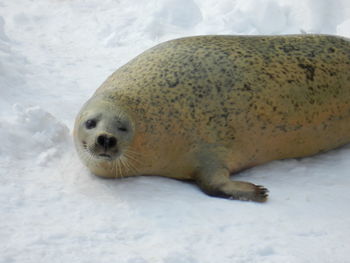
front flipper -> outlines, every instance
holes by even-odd
[[[240,200],[248,201],[265,202],[268,196],[268,191],[266,188],[246,182],[237,181],[233,181],[229,179],[230,173],[226,168],[221,168],[205,167],[198,172],[196,176],[196,181],[201,190],[207,194],[211,196]]]

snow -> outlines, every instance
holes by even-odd
[[[277,161],[236,174],[237,179],[249,181],[266,186],[270,191],[270,200],[264,204],[226,200],[205,196],[194,184],[158,177],[139,177],[116,180],[101,179],[91,175],[78,159],[74,150],[71,134],[75,116],[81,106],[109,74],[142,51],[160,42],[177,37],[205,34],[262,34],[317,33],[337,34],[350,37],[350,2],[346,0],[308,0],[304,1],[284,0],[140,0],[136,1],[118,0],[0,0],[0,259],[1,263],[22,262],[99,262],[138,263],[275,262],[350,262],[350,195],[350,145],[324,154],[299,160]]]

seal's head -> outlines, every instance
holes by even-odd
[[[74,130],[74,138],[77,151],[83,162],[97,175],[105,177],[116,177],[123,176],[121,169],[125,163],[130,145],[133,137],[134,129],[133,124],[127,114],[120,108],[106,98],[97,97],[95,96],[86,103],[78,115],[76,119]]]

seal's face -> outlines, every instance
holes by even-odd
[[[125,114],[118,108],[114,105],[105,101],[101,100],[96,101],[92,100],[85,105],[78,116],[75,125],[75,142],[78,153],[82,160],[99,175],[117,177],[116,171],[115,171],[119,161],[123,161],[123,154],[125,154],[133,136],[133,127],[131,122]],[[110,175],[105,173],[105,169],[110,170]],[[98,172],[99,169],[103,172]]]

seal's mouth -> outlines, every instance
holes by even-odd
[[[112,156],[108,154],[104,153],[100,153],[102,154],[98,154],[98,158],[99,157],[103,159],[111,160],[112,158]]]
[[[87,143],[84,140],[82,143],[83,149],[87,152],[90,157],[97,159],[101,161],[114,161],[120,154],[118,149],[116,146],[113,150],[109,150],[101,149],[102,148],[97,146],[99,145],[94,145],[91,147],[89,147]]]
[[[98,155],[101,157],[106,157],[111,158],[111,156],[107,154],[103,153]]]
[[[106,152],[101,152],[103,153],[94,154],[95,158],[100,160],[103,161],[111,162],[116,160],[120,155],[120,153],[118,152],[114,153]]]

